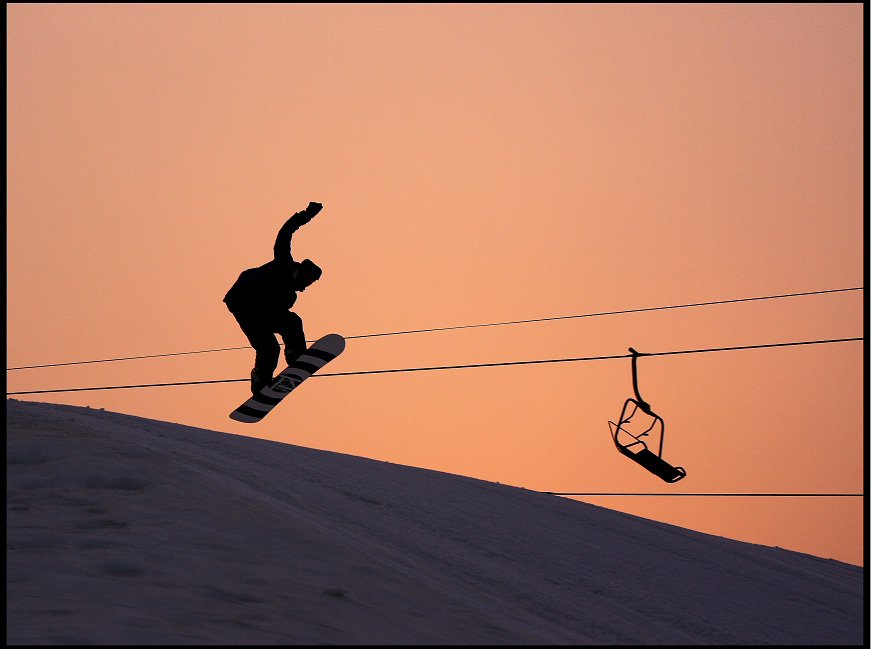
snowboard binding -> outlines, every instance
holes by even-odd
[[[686,476],[685,468],[672,466],[661,457],[663,445],[664,429],[663,419],[653,412],[649,404],[641,398],[638,388],[637,377],[637,358],[642,355],[632,348],[628,348],[632,356],[632,375],[635,398],[628,398],[625,402],[617,424],[611,421],[608,422],[612,439],[620,452],[666,482],[674,483]],[[658,436],[658,453],[652,452],[642,438],[651,434]]]

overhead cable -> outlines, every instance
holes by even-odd
[[[312,377],[329,377],[374,374],[478,368],[489,367],[602,360],[629,358],[629,354],[589,357],[579,357],[517,361],[439,366],[370,370],[317,374]],[[744,350],[860,341],[865,341],[863,337],[848,338],[753,345],[660,352],[641,353],[640,356],[659,356]],[[246,379],[228,379],[167,383],[76,388],[12,392],[7,392],[7,396],[67,392],[123,389],[211,384],[250,381]]]
[[[570,315],[521,320],[441,327],[344,336],[345,340],[444,331],[521,324],[626,314],[737,303],[816,295],[863,290],[863,287],[846,288],[754,297],[672,305]],[[79,361],[5,368],[9,371],[122,361],[230,351],[250,349],[250,346],[241,346],[190,351]]]
[[[668,496],[672,497],[679,496],[704,497],[863,497],[864,493],[640,493],[618,492],[613,493],[601,492],[555,492],[547,491],[542,493],[559,496],[581,496],[585,497],[606,496]]]

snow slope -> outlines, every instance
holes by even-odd
[[[363,643],[860,644],[865,640],[864,569],[844,563],[703,534],[563,498],[454,475],[84,408],[7,400],[7,643],[306,643],[359,644]]]

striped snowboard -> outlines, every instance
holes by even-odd
[[[306,379],[342,352],[345,346],[344,338],[337,334],[329,334],[316,341],[284,370],[274,378],[273,382],[240,406],[230,414],[230,418],[245,423],[254,423],[259,421],[265,416],[290,392]]]

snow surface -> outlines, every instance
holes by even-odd
[[[7,400],[7,643],[125,643],[532,644],[860,644],[865,640],[864,569],[841,562],[712,536],[555,496],[449,474],[85,408]]]

